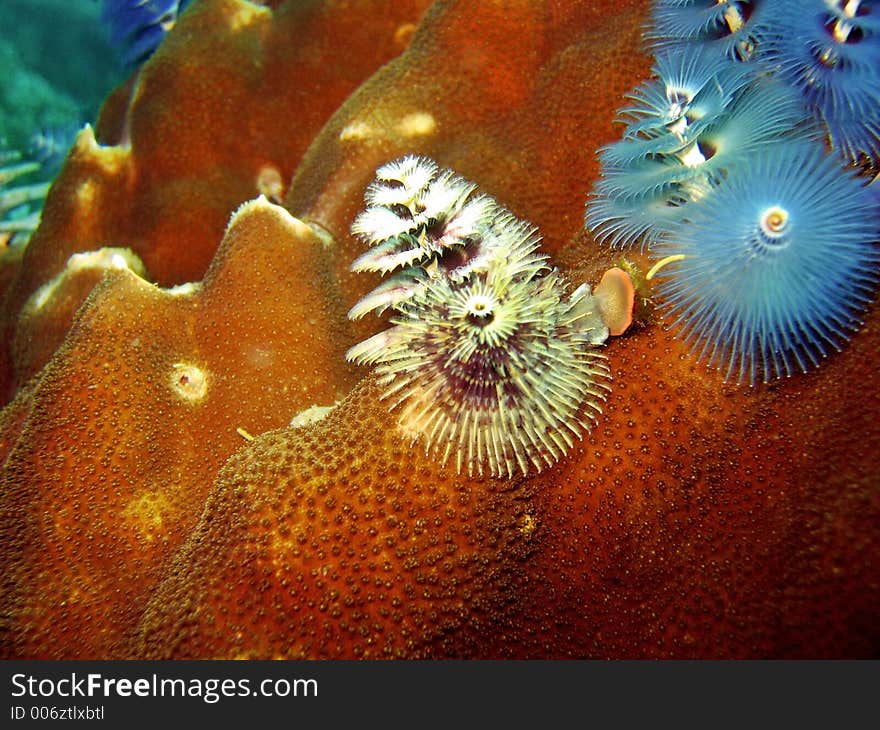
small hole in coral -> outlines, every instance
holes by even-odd
[[[192,403],[200,401],[207,395],[208,384],[208,377],[206,372],[197,366],[189,363],[178,362],[172,365],[171,382],[171,388],[182,399]]]

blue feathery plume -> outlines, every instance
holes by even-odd
[[[829,143],[850,164],[880,167],[880,0],[776,0],[774,30],[766,42],[768,67],[798,91],[811,111],[825,126]]]
[[[822,151],[819,145],[805,141],[789,141],[771,146],[730,169],[724,183],[698,205],[688,205],[687,217],[675,222],[653,251],[663,263],[658,275],[661,306],[700,359],[724,369],[725,378],[752,384],[790,375],[817,366],[830,351],[838,350],[860,324],[859,315],[869,302],[878,279],[880,216],[876,184],[869,186]]]
[[[627,123],[622,139],[599,150],[604,175],[596,184],[586,210],[585,223],[597,238],[617,247],[629,247],[638,242],[649,247],[681,214],[687,197],[674,177],[681,167],[677,154],[693,143],[699,133],[728,110],[737,94],[750,79],[741,65],[735,65],[696,46],[658,52],[653,68],[654,78],[642,84],[627,96],[631,103],[619,111],[617,120]],[[636,178],[646,168],[671,175],[670,183],[652,191],[642,190],[636,195],[625,194],[628,177]]]
[[[639,242],[648,248],[668,231],[669,225],[680,219],[690,201],[701,201],[723,181],[731,167],[761,152],[762,148],[784,138],[811,135],[808,116],[799,100],[790,88],[772,78],[758,77],[747,87],[737,78],[735,94],[724,92],[717,75],[703,87],[717,98],[706,106],[712,114],[684,116],[677,122],[655,130],[643,139],[623,139],[599,151],[603,176],[596,182],[585,216],[586,225],[598,239],[624,248]],[[694,98],[699,99],[702,89]]]
[[[641,85],[627,96],[632,102],[618,111],[618,120],[628,122],[622,142],[606,148],[609,164],[627,164],[640,157],[658,153],[671,153],[687,145],[708,124],[714,121],[729,108],[739,91],[751,80],[752,76],[743,64],[731,64],[725,59],[713,56],[697,45],[672,52],[658,52],[652,71],[655,77]]]
[[[157,48],[167,33],[175,24],[178,16],[190,0],[103,0],[101,19],[109,27],[111,44],[119,51],[123,64],[127,67],[135,67],[147,59]]]
[[[697,44],[721,57],[732,60],[747,61],[755,57],[770,27],[772,0],[655,0],[652,11],[651,24],[646,34],[649,44],[656,50],[667,49]]]

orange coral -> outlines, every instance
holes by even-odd
[[[4,432],[20,431],[3,467],[1,544],[8,583],[3,611],[19,629],[8,637],[19,655],[79,657],[118,656],[168,558],[195,524],[215,472],[246,436],[287,424],[294,415],[313,405],[332,405],[353,383],[340,348],[346,313],[327,297],[327,249],[323,241],[279,207],[257,199],[237,212],[203,284],[162,291],[120,264],[112,268],[77,314],[75,325],[24,403],[8,406]],[[52,307],[52,295],[46,295],[45,307]]]
[[[598,425],[556,467],[523,480],[472,479],[441,468],[400,440],[370,378],[356,388],[342,353],[383,325],[346,322],[345,311],[378,282],[347,270],[361,248],[348,232],[375,167],[405,153],[424,153],[463,175],[541,229],[547,249],[573,280],[592,283],[617,260],[580,234],[583,200],[596,173],[595,148],[615,138],[612,119],[621,98],[649,69],[638,47],[646,0],[607,6],[583,2],[434,3],[411,34],[424,4],[395,3],[394,17],[341,3],[280,3],[271,11],[237,0],[196,3],[135,82],[130,105],[120,90],[98,127],[103,141],[119,141],[112,128],[127,124],[132,146],[99,147],[84,133],[47,200],[46,215],[9,287],[3,308],[12,386],[21,386],[0,419],[3,470],[0,497],[0,558],[4,567],[2,656],[34,657],[515,656],[867,656],[877,654],[880,433],[875,420],[880,324],[876,306],[850,345],[814,373],[754,390],[723,385],[717,374],[698,367],[651,313],[642,287],[635,325],[605,348],[615,381]],[[214,257],[202,285],[159,290],[127,268],[110,268],[73,315],[95,272],[70,270],[71,254],[127,246],[144,262],[147,276],[165,286],[200,278]],[[239,210],[215,254],[225,217],[247,197],[281,194],[273,168],[291,180],[282,209],[261,199]],[[340,401],[320,422],[284,429],[295,413]],[[340,105],[344,97],[381,63],[399,52]]]
[[[362,17],[348,12],[348,2],[283,3],[276,11],[244,0],[213,0],[193,4],[154,56],[129,84],[111,97],[98,128],[100,142],[118,145],[98,148],[90,131],[81,134],[54,187],[64,190],[48,198],[41,227],[28,246],[18,278],[10,284],[4,305],[4,341],[11,341],[19,309],[36,288],[62,271],[70,255],[103,247],[130,247],[143,261],[152,280],[164,286],[200,280],[212,260],[229,215],[236,206],[262,192],[266,167],[275,167],[283,179],[289,179],[309,143],[338,106],[357,85],[403,47],[395,34],[401,26],[417,21],[428,0],[404,0],[392,4],[370,0],[361,3]],[[0,364],[1,381],[14,388],[32,373],[5,357]]]
[[[463,478],[438,470],[436,461],[410,449],[394,432],[394,419],[378,401],[381,391],[368,383],[316,425],[268,433],[229,461],[218,479],[201,520],[147,610],[136,655],[157,658],[196,656],[246,658],[358,657],[363,658],[464,656],[478,648],[504,615],[511,598],[510,584],[523,570],[532,542],[530,499],[523,485]]]
[[[370,385],[357,390],[316,427],[268,433],[224,466],[202,518],[146,613],[136,654],[152,657],[382,657],[386,656],[631,657],[866,656],[876,649],[872,564],[876,556],[876,472],[862,460],[834,467],[812,454],[839,450],[851,425],[868,435],[870,449],[880,445],[870,406],[856,394],[833,404],[834,384],[847,362],[830,363],[808,406],[794,380],[756,402],[752,393],[721,386],[694,368],[677,343],[650,331],[609,346],[617,381],[602,423],[573,455],[544,476],[513,482],[462,478],[437,466],[389,432],[394,421],[377,403],[378,390]],[[369,459],[357,456],[362,443],[372,444]],[[864,358],[867,341],[848,358]]]

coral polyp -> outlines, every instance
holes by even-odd
[[[353,230],[384,252],[377,259],[370,250],[351,267],[359,271],[367,260],[380,271],[389,268],[380,262],[387,254],[404,259],[408,267],[370,294],[350,311],[351,318],[384,306],[393,307],[392,328],[351,347],[346,358],[359,364],[377,365],[377,373],[404,436],[423,443],[427,452],[434,452],[444,464],[452,457],[458,472],[512,476],[551,465],[568,451],[601,411],[609,375],[603,356],[593,348],[608,336],[599,302],[584,284],[566,299],[564,282],[536,251],[539,241],[530,225],[518,220],[488,196],[472,196],[476,187],[425,159],[408,157],[379,169],[378,180],[364,195],[369,207],[354,221]]]
[[[671,261],[661,269],[659,290],[670,319],[692,345],[699,358],[721,367],[728,379],[752,384],[807,371],[836,349],[860,326],[859,314],[870,301],[877,276],[880,223],[874,192],[807,142],[781,145],[731,170],[725,184],[687,214],[656,247],[656,254]]]

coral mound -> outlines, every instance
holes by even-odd
[[[4,569],[3,613],[13,628],[5,636],[17,655],[67,658],[123,655],[122,642],[138,618],[138,611],[160,576],[160,568],[188,533],[197,518],[214,474],[228,455],[245,442],[242,437],[285,425],[293,415],[314,404],[331,404],[353,384],[329,322],[345,323],[344,309],[331,307],[324,298],[327,249],[312,231],[281,208],[259,199],[237,211],[204,284],[161,291],[121,265],[111,268],[77,314],[73,328],[28,395],[26,419],[10,416],[10,431],[19,428],[4,465],[0,490],[0,556]],[[311,357],[328,364],[314,372]],[[68,276],[92,276],[87,268]],[[6,411],[18,413],[17,400]],[[51,295],[43,306],[53,307]]]
[[[203,515],[172,567],[173,575],[158,589],[145,614],[138,655],[147,657],[324,658],[456,657],[485,653],[488,636],[503,620],[531,548],[533,517],[527,491],[513,483],[468,479],[438,470],[436,463],[400,440],[376,386],[368,382],[316,425],[268,433],[228,462],[220,474]],[[371,444],[369,455],[355,456],[361,444]]]
[[[2,260],[5,409],[0,416],[0,655],[6,658],[257,657],[872,657],[879,652],[880,430],[877,423],[880,322],[875,302],[847,346],[814,371],[753,388],[739,388],[698,364],[655,314],[644,254],[610,250],[581,230],[584,199],[600,169],[595,150],[615,139],[614,111],[651,68],[641,38],[650,3],[527,2],[386,2],[195,0],[137,75],[110,97],[95,130],[82,133],[47,197],[43,219],[23,255]],[[402,440],[376,382],[345,363],[346,350],[388,327],[369,316],[350,322],[345,314],[380,282],[377,274],[349,270],[364,246],[349,232],[375,169],[405,155],[428,155],[537,226],[559,272],[576,288],[618,265],[636,281],[635,322],[604,349],[614,382],[599,424],[544,473],[504,479],[458,475]]]

